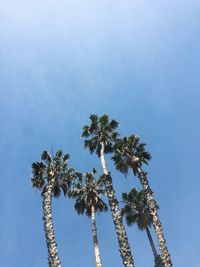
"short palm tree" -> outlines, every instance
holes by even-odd
[[[63,155],[61,150],[58,150],[55,156],[52,155],[46,151],[43,152],[41,158],[43,160],[39,162],[37,161],[32,164],[32,177],[31,181],[34,188],[41,190],[41,192],[43,199],[44,229],[45,233],[48,252],[48,262],[50,267],[60,267],[61,263],[59,258],[55,236],[53,225],[52,216],[52,198],[60,196],[62,190],[66,194],[69,187],[72,179],[74,175],[74,170],[68,168],[67,161],[69,158],[69,154]]]
[[[138,191],[134,188],[128,193],[123,193],[122,196],[124,206],[122,209],[122,216],[124,216],[128,225],[130,226],[134,224],[138,224],[137,225],[140,230],[145,230],[152,250],[154,257],[155,263],[155,267],[163,267],[161,259],[157,252],[156,248],[154,244],[153,239],[150,232],[150,228],[152,224],[152,217],[150,213],[149,207],[148,207],[145,194],[143,190],[139,191]]]
[[[143,189],[146,195],[147,201],[153,221],[153,224],[157,237],[163,263],[164,263],[165,267],[171,267],[172,265],[171,258],[165,240],[161,222],[158,215],[158,206],[156,202],[153,197],[153,192],[150,187],[147,177],[147,173],[142,169],[142,163],[148,164],[148,162],[151,158],[151,154],[145,151],[145,144],[140,142],[139,136],[133,135],[129,136],[131,137],[124,137],[123,139],[119,138],[116,142],[114,148],[114,155],[112,158],[114,161],[116,169],[127,175],[129,168],[133,170],[134,175],[138,176]]]
[[[99,212],[107,211],[108,210],[107,206],[101,198],[101,197],[105,192],[105,191],[102,184],[101,179],[95,180],[94,177],[96,171],[94,168],[91,173],[87,173],[83,175],[81,181],[79,176],[79,182],[75,185],[69,190],[69,197],[72,197],[76,199],[75,206],[75,210],[76,210],[78,214],[85,214],[92,219],[92,233],[93,237],[94,253],[95,257],[96,267],[102,267],[102,262],[101,260],[99,248],[97,234],[96,217],[96,213]]]
[[[111,210],[114,223],[118,240],[119,246],[119,250],[125,267],[134,267],[134,262],[125,228],[122,221],[121,213],[118,202],[115,196],[112,180],[111,174],[108,172],[105,159],[105,154],[113,152],[113,145],[118,135],[116,129],[118,126],[118,122],[109,119],[108,115],[104,115],[100,117],[96,115],[91,115],[90,118],[91,124],[83,126],[83,130],[82,137],[86,137],[85,144],[85,148],[89,149],[91,153],[95,152],[100,159],[101,163],[105,186],[106,194],[108,198],[109,204]]]

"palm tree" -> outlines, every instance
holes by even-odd
[[[158,255],[156,248],[154,244],[153,239],[150,232],[150,228],[152,224],[152,216],[151,216],[149,208],[147,204],[145,193],[143,190],[139,191],[138,191],[134,188],[128,193],[122,193],[123,204],[124,203],[125,204],[122,210],[122,216],[124,216],[126,220],[127,225],[132,226],[130,225],[137,224],[139,230],[145,230],[152,250],[154,257],[155,263],[155,267],[163,267],[162,261],[161,260],[160,255]]]
[[[89,149],[91,153],[95,152],[100,159],[102,168],[103,175],[106,194],[108,198],[109,204],[111,210],[116,232],[119,245],[119,250],[125,267],[134,267],[134,262],[125,228],[122,221],[121,213],[118,202],[115,196],[111,175],[108,171],[106,166],[105,155],[107,153],[111,153],[113,150],[113,144],[119,134],[115,131],[118,126],[118,122],[109,119],[108,115],[103,115],[101,118],[96,115],[91,115],[90,117],[91,123],[88,127],[88,125],[83,126],[83,130],[82,137],[88,138],[85,141],[85,148]]]
[[[76,210],[78,214],[85,214],[92,219],[92,233],[93,237],[94,253],[95,257],[96,267],[102,267],[102,262],[101,260],[99,248],[97,234],[96,217],[96,213],[99,212],[107,211],[108,210],[107,206],[101,198],[101,195],[105,193],[104,190],[101,179],[99,179],[95,181],[94,176],[96,172],[95,167],[91,173],[86,173],[83,177],[82,175],[81,183],[80,181],[69,190],[69,197],[72,197],[76,199],[75,206],[75,210]]]
[[[69,187],[70,187],[71,181],[75,173],[73,169],[69,169],[67,163],[69,156],[69,154],[63,155],[61,150],[58,150],[55,156],[52,155],[46,151],[43,152],[41,157],[42,161],[40,162],[37,161],[32,164],[32,177],[31,181],[34,188],[41,190],[41,194],[43,198],[43,211],[44,229],[45,233],[48,252],[48,262],[50,267],[60,267],[61,263],[59,258],[55,236],[52,218],[52,197],[59,197],[61,193],[61,190],[66,194]]]
[[[153,224],[157,237],[163,263],[164,263],[165,267],[171,267],[172,265],[171,258],[166,244],[166,240],[165,240],[161,222],[158,215],[158,206],[156,202],[153,197],[153,192],[150,187],[147,177],[147,172],[143,171],[142,166],[143,163],[148,164],[148,162],[151,158],[151,154],[145,151],[145,144],[140,142],[139,136],[134,135],[129,136],[131,137],[124,137],[123,139],[119,138],[116,142],[114,148],[114,155],[112,158],[114,161],[117,170],[121,171],[123,174],[127,175],[130,168],[133,170],[134,175],[138,176],[143,189],[146,195],[147,201],[153,221]]]

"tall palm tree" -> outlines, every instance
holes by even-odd
[[[151,216],[149,208],[147,204],[145,193],[143,190],[139,191],[138,191],[134,188],[128,193],[122,193],[122,197],[124,205],[122,209],[122,216],[124,216],[128,225],[130,226],[134,224],[138,224],[137,225],[140,230],[145,230],[152,250],[154,257],[155,263],[155,267],[163,267],[162,261],[161,260],[160,255],[158,255],[156,248],[154,244],[153,239],[150,232],[150,228],[152,224],[152,216]]]
[[[69,187],[72,179],[75,173],[73,169],[69,169],[67,163],[69,156],[68,154],[63,155],[61,150],[58,150],[55,156],[46,151],[43,152],[41,157],[42,161],[39,162],[37,161],[32,164],[32,177],[31,181],[33,187],[40,190],[43,198],[43,211],[44,229],[45,233],[48,252],[48,262],[50,267],[60,267],[61,263],[59,258],[55,236],[52,218],[52,197],[59,197],[62,190],[66,194]]]
[[[95,259],[96,267],[102,267],[102,262],[101,260],[99,248],[97,234],[96,217],[96,213],[99,212],[107,211],[108,210],[107,206],[101,198],[101,197],[105,192],[104,188],[103,187],[101,179],[96,180],[95,181],[94,176],[96,172],[95,167],[91,173],[86,173],[83,177],[82,175],[81,183],[80,181],[69,190],[69,197],[72,197],[76,199],[75,206],[75,210],[76,210],[78,214],[85,214],[92,219],[92,231],[94,250]]]
[[[113,152],[113,144],[116,139],[118,135],[116,129],[118,126],[118,122],[109,119],[108,115],[104,115],[100,117],[96,115],[91,115],[90,117],[91,125],[84,125],[83,130],[82,137],[88,138],[85,141],[85,148],[89,149],[91,153],[95,152],[100,159],[101,163],[104,180],[105,188],[111,210],[114,223],[118,240],[120,253],[125,267],[134,267],[134,262],[125,228],[122,221],[121,213],[118,202],[116,198],[113,186],[111,174],[108,172],[105,159],[105,154]]]
[[[151,154],[145,151],[145,144],[140,142],[139,136],[133,135],[129,136],[131,137],[124,137],[123,139],[119,138],[116,142],[114,148],[114,155],[112,158],[114,161],[116,169],[127,175],[129,169],[132,169],[134,174],[139,178],[141,184],[144,191],[146,195],[147,201],[153,221],[153,224],[157,237],[163,263],[164,263],[165,267],[171,267],[172,265],[171,259],[166,243],[161,223],[158,214],[158,206],[153,196],[153,192],[149,184],[147,177],[147,172],[143,171],[142,166],[143,163],[148,164],[148,162],[151,158]]]

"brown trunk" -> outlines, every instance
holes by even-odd
[[[44,227],[46,239],[47,246],[48,252],[48,259],[49,267],[61,267],[61,264],[59,258],[55,236],[53,225],[52,216],[52,203],[53,189],[54,181],[55,180],[51,179],[46,187],[46,190],[43,195],[43,210],[44,218],[43,216],[44,223]]]
[[[125,267],[134,267],[134,262],[127,236],[125,228],[122,221],[121,211],[120,210],[117,199],[116,199],[114,191],[112,182],[112,178],[108,172],[107,169],[104,154],[104,144],[105,143],[101,142],[101,147],[100,156],[103,174],[105,178],[105,182],[106,192],[111,210],[114,223],[118,241],[119,246],[119,250]]]
[[[102,265],[101,261],[99,248],[98,244],[97,233],[96,220],[95,213],[95,209],[93,205],[91,208],[92,227],[92,231],[93,239],[94,250],[95,258],[96,267],[102,267]]]
[[[154,255],[155,261],[157,257],[158,256],[155,245],[154,244],[150,231],[148,227],[146,227],[145,231],[146,229],[146,234],[147,234],[150,245]]]
[[[172,267],[172,264],[170,256],[166,243],[163,232],[162,225],[159,218],[157,210],[158,208],[158,206],[156,202],[153,197],[153,193],[150,187],[147,179],[146,174],[142,169],[138,167],[137,171],[139,180],[140,180],[142,187],[146,195],[147,199],[148,207],[149,205],[151,215],[153,220],[153,224],[158,240],[158,242],[162,259],[163,263],[165,267]]]

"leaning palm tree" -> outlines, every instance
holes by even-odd
[[[100,159],[102,168],[103,175],[106,194],[108,198],[109,204],[111,210],[116,232],[119,245],[119,250],[125,267],[134,267],[134,262],[129,243],[126,231],[122,221],[121,212],[115,194],[113,186],[111,174],[108,172],[105,159],[105,154],[113,152],[113,144],[116,139],[118,135],[116,129],[118,126],[118,122],[109,119],[108,115],[103,115],[101,118],[96,115],[90,115],[91,124],[89,126],[87,125],[84,126],[82,136],[86,138],[85,143],[85,148],[89,149],[91,153],[95,152]]]
[[[158,206],[156,202],[153,197],[153,192],[150,187],[147,177],[147,172],[143,171],[142,166],[143,163],[148,164],[148,162],[151,158],[151,154],[145,151],[145,144],[140,142],[139,136],[134,135],[129,136],[131,137],[124,137],[123,139],[119,138],[116,142],[114,148],[114,155],[112,158],[114,161],[117,170],[121,171],[123,174],[127,175],[130,168],[133,170],[134,175],[138,176],[143,189],[146,195],[147,201],[153,221],[153,224],[157,237],[163,263],[164,263],[165,267],[171,267],[172,265],[171,258],[166,244],[166,240],[165,240],[161,222],[158,215]]]
[[[32,177],[31,181],[33,187],[40,190],[43,198],[43,210],[44,218],[43,216],[44,224],[44,228],[46,239],[48,254],[48,259],[49,267],[60,267],[61,263],[59,258],[55,236],[52,218],[52,198],[60,196],[62,190],[66,194],[69,187],[74,174],[74,169],[68,168],[67,161],[69,158],[69,154],[63,155],[61,150],[58,150],[55,156],[52,155],[46,151],[43,152],[41,157],[42,161],[39,162],[37,161],[32,164]]]
[[[80,182],[80,175],[79,178],[79,182],[72,187],[69,191],[68,196],[76,199],[75,206],[75,210],[76,210],[78,214],[85,214],[92,219],[92,232],[94,249],[94,253],[95,257],[96,267],[102,267],[102,262],[101,260],[99,248],[97,234],[96,217],[96,213],[99,212],[107,211],[108,210],[107,206],[101,198],[101,195],[105,194],[105,191],[103,187],[101,179],[96,180],[95,181],[94,176],[96,172],[95,167],[91,173],[86,173],[82,178]]]
[[[143,190],[139,191],[138,191],[134,188],[128,193],[122,193],[122,197],[124,205],[122,209],[122,216],[124,216],[126,220],[127,225],[130,226],[136,223],[140,231],[141,230],[145,230],[152,250],[154,256],[155,266],[156,267],[163,267],[163,265],[160,256],[158,254],[151,235],[150,228],[152,224],[152,217],[150,213],[149,207],[148,207],[145,194]]]

